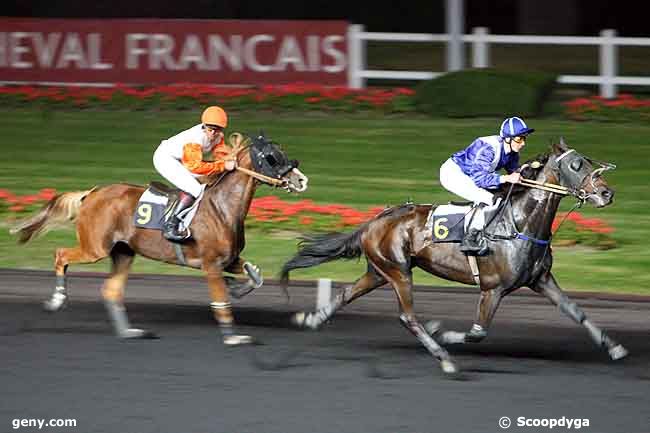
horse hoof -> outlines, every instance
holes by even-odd
[[[305,322],[307,314],[304,312],[299,312],[292,315],[290,320],[292,325],[296,326],[301,328],[305,326]]]
[[[424,326],[425,331],[431,336],[433,336],[438,333],[441,329],[441,322],[439,321],[432,320],[425,323]]]
[[[458,373],[459,371],[457,367],[453,361],[449,360],[442,360],[440,364],[441,366],[442,371],[446,374],[450,375],[454,375]]]
[[[319,330],[323,322],[319,321],[317,317],[312,313],[299,312],[294,314],[291,318],[291,322],[293,325],[303,329],[308,329],[314,331]]]
[[[619,360],[624,358],[629,354],[628,350],[623,347],[622,345],[618,344],[608,350],[609,355],[612,360]]]
[[[125,339],[155,339],[159,338],[155,333],[146,330],[133,328],[130,328],[120,333],[119,337]]]
[[[59,292],[55,292],[51,297],[51,298],[43,302],[43,309],[48,312],[55,312],[63,310],[67,306],[68,298],[66,294]]]
[[[227,335],[223,337],[223,344],[229,346],[234,346],[248,344],[253,344],[253,337],[246,335]]]

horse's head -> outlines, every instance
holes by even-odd
[[[552,150],[545,165],[546,175],[556,179],[558,183],[566,188],[581,201],[590,203],[596,207],[605,207],[613,202],[614,191],[610,188],[602,174],[605,171],[617,168],[614,164],[593,160],[568,147],[561,137],[559,143],[552,145]]]
[[[290,192],[302,192],[307,189],[308,179],[298,168],[299,162],[296,160],[289,160],[285,152],[282,151],[280,147],[262,134],[256,136],[250,137],[250,142],[249,153],[254,170],[268,177],[281,180],[283,188]]]

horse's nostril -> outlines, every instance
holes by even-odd
[[[608,190],[603,190],[601,193],[602,196],[607,199],[611,198],[613,194],[612,191]]]

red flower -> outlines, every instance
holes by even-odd
[[[314,223],[314,218],[309,216],[304,216],[299,218],[299,224],[304,225],[310,225]]]

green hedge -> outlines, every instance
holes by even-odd
[[[540,72],[522,72],[504,71],[493,69],[471,69],[446,74],[438,78],[421,83],[418,87],[416,93],[416,106],[419,111],[436,116],[457,117],[500,116],[512,115],[529,116],[539,114],[542,110],[542,106],[549,96],[556,81],[556,75]]]

